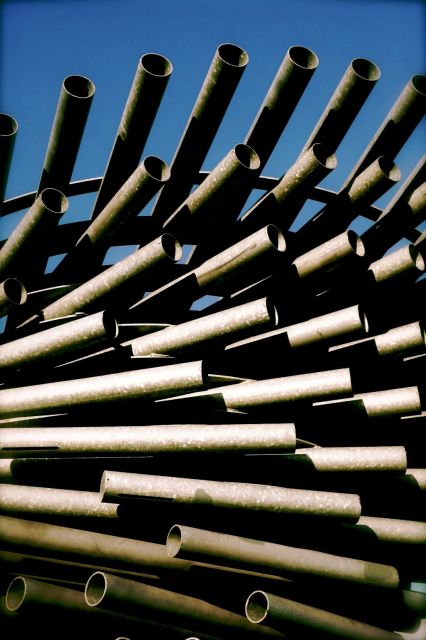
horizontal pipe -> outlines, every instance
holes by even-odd
[[[268,90],[244,142],[256,150],[261,160],[261,166],[264,167],[295,109],[319,63],[316,54],[308,48],[296,45],[289,48]]]
[[[139,162],[158,109],[173,69],[172,63],[165,57],[156,53],[146,53],[140,58],[119,125],[115,140],[94,205],[92,216],[94,219],[103,210],[136,168]]]
[[[297,637],[306,637],[306,632],[311,637],[336,637],[354,640],[396,640],[402,637],[398,634],[374,626],[305,604],[274,595],[263,591],[255,591],[248,597],[245,608],[247,618],[254,624],[265,623],[283,631],[293,634]]]
[[[334,92],[303,148],[302,153],[317,142],[326,145],[329,152],[334,154],[381,75],[379,67],[369,60],[361,58],[355,58],[349,65]]]
[[[48,236],[68,208],[68,200],[58,189],[48,188],[40,193],[33,204],[15,228],[0,250],[0,279],[5,275],[15,275],[27,271],[31,274],[30,264],[27,263],[36,253],[38,244],[43,236]]]
[[[91,377],[0,390],[0,417],[7,417],[56,412],[62,409],[67,411],[71,408],[82,407],[93,404],[121,402],[134,399],[151,400],[202,387],[205,379],[201,362],[184,363],[157,367],[147,369],[108,374]]]
[[[303,279],[314,276],[323,278],[325,274],[330,273],[343,266],[348,266],[354,263],[359,263],[363,258],[365,254],[365,249],[361,239],[354,231],[350,230],[344,232],[300,255],[292,262],[299,278]]]
[[[211,563],[220,562],[220,564],[254,569],[279,574],[296,579],[316,577],[393,589],[399,588],[399,573],[394,567],[302,548],[293,547],[190,527],[183,525],[174,525],[168,533],[166,545],[167,553],[172,557],[195,559]]]
[[[15,143],[18,129],[18,122],[11,116],[0,112],[0,211],[2,207],[8,179],[12,158]]]
[[[424,272],[426,267],[425,261],[418,248],[411,244],[409,244],[388,254],[385,256],[371,263],[368,270],[372,275],[376,284],[384,283],[388,284],[397,278],[399,282],[403,279],[409,281],[414,280]]]
[[[297,462],[297,457],[301,458],[312,466],[315,471],[322,472],[366,472],[405,473],[407,468],[407,455],[404,446],[387,446],[367,447],[315,447],[299,449],[293,455],[285,456]]]
[[[10,484],[2,484],[0,488],[0,513],[5,514],[23,514],[35,516],[54,516],[105,519],[109,520],[118,518],[117,504],[108,504],[101,502],[98,492],[79,491],[68,489],[62,489]]]
[[[361,532],[366,527],[374,533],[375,538],[381,542],[386,542],[395,544],[414,545],[424,545],[426,542],[426,523],[392,518],[387,518],[367,516],[362,516],[354,526],[355,531],[359,529]]]
[[[15,367],[21,367],[51,360],[90,347],[101,344],[118,336],[118,329],[116,321],[108,312],[102,311],[96,314],[90,315],[13,340],[0,345],[0,369]]]
[[[344,184],[343,189],[347,190],[352,184],[356,177],[380,155],[386,155],[393,159],[401,149],[425,114],[426,100],[426,77],[421,75],[415,75],[408,82],[385,118],[377,131],[350,173]]]
[[[216,51],[173,158],[171,165],[171,178],[161,193],[153,209],[152,215],[161,223],[167,219],[187,197],[191,190],[233,95],[248,62],[248,55],[244,50],[236,45],[226,43],[219,46]]]
[[[111,306],[124,306],[129,305],[139,288],[144,286],[148,289],[153,277],[157,277],[159,269],[163,269],[179,260],[181,256],[181,247],[177,240],[169,234],[164,234],[129,255],[49,305],[42,310],[43,319],[51,319],[84,310],[92,311]]]
[[[361,416],[366,416],[369,418],[381,418],[395,416],[403,416],[421,412],[422,406],[418,386],[388,389],[377,391],[355,394],[350,398],[327,401],[318,401],[313,404],[314,409],[322,407],[326,409],[335,410],[343,415],[346,413],[350,414],[352,410]]]
[[[177,453],[246,452],[272,452],[294,449],[297,443],[294,424],[248,424],[198,425],[194,424],[170,425],[110,427],[41,427],[0,429],[0,457],[20,457],[76,455],[91,456],[106,454],[131,456],[137,454]]]
[[[70,182],[76,159],[85,127],[95,90],[95,86],[89,79],[79,75],[73,75],[65,78],[62,85],[45,157],[38,192],[39,193],[46,188],[54,188],[64,191]]]
[[[27,292],[25,286],[18,280],[14,278],[7,278],[2,282],[0,284],[0,318],[6,315],[17,306],[24,305],[27,300]]]
[[[334,154],[328,155],[325,151],[324,145],[317,144],[306,150],[303,154],[287,171],[275,187],[274,187],[258,200],[241,218],[241,223],[250,228],[270,223],[277,224],[281,230],[289,229],[307,198],[311,188],[317,184],[337,166],[337,161]]]
[[[224,609],[201,599],[154,586],[120,577],[103,572],[96,572],[89,577],[85,590],[85,600],[89,607],[97,607],[118,612],[173,624],[184,624],[208,632],[220,632],[222,638],[248,638],[253,637],[253,632],[246,620],[240,615]],[[282,637],[275,635],[273,631],[266,628],[264,635],[268,637]]]
[[[135,356],[149,355],[153,353],[164,354],[172,354],[193,347],[203,346],[213,341],[223,343],[232,339],[235,334],[244,334],[256,332],[267,326],[276,326],[278,319],[276,310],[269,297],[261,299],[211,314],[177,325],[168,327],[160,331],[136,339],[131,342],[132,352]]]
[[[241,184],[254,181],[260,172],[260,160],[256,152],[250,147],[244,144],[236,144],[209,174],[206,178],[182,203],[164,222],[163,227],[166,231],[179,234],[179,238],[202,231],[204,234],[209,225],[217,225],[223,222],[223,211],[224,209],[228,219],[233,212],[229,212],[226,203],[227,196],[239,189]]]
[[[108,501],[118,501],[128,498],[155,500],[179,504],[205,505],[232,509],[253,511],[259,513],[310,515],[356,520],[359,518],[361,508],[359,498],[356,494],[348,494],[284,488],[276,486],[170,477],[119,472],[105,471],[101,483],[101,491],[102,499]]]
[[[83,592],[78,590],[27,577],[17,576],[10,583],[6,595],[6,608],[12,612],[18,612],[22,615],[29,612],[32,607],[57,607],[75,612],[90,612],[85,601]]]

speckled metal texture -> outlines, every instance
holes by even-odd
[[[373,532],[375,537],[382,542],[386,542],[402,544],[417,545],[421,546],[426,544],[426,523],[422,522],[390,518],[366,516],[361,516],[357,523],[354,525],[355,529],[362,529],[366,527]]]
[[[276,486],[234,482],[225,482],[118,472],[104,471],[101,484],[101,494],[103,500],[115,502],[128,498],[155,500],[185,504],[201,505],[253,511],[257,513],[312,515],[355,521],[359,518],[361,511],[359,495],[287,488]]]
[[[370,265],[369,270],[377,284],[387,282],[394,278],[403,279],[408,282],[416,279],[425,271],[425,262],[419,250],[413,245],[409,244],[386,255]]]
[[[365,254],[363,244],[359,236],[352,231],[346,231],[320,245],[297,257],[293,262],[294,267],[297,271],[297,275],[302,279],[312,276],[318,277],[319,273],[323,276],[324,274],[340,267],[342,264],[347,265],[359,262]]]
[[[318,406],[324,406],[328,404],[344,411],[346,403],[349,409],[351,405],[356,405],[360,402],[359,410],[360,414],[364,414],[370,418],[381,418],[393,416],[404,416],[421,412],[422,406],[418,386],[398,388],[354,394],[352,398],[313,403]]]
[[[313,465],[315,471],[334,472],[344,471],[351,472],[364,472],[369,471],[380,472],[390,472],[405,473],[407,466],[407,457],[404,447],[398,446],[378,446],[376,447],[315,447],[297,450],[294,455],[302,456]]]

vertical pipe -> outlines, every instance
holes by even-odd
[[[0,211],[1,211],[7,184],[10,168],[18,127],[17,121],[11,115],[0,113]]]

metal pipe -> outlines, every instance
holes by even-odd
[[[400,582],[398,572],[394,567],[362,560],[340,556],[313,550],[294,547],[238,536],[226,534],[175,524],[168,533],[166,545],[167,553],[172,557],[195,559],[210,563],[219,562],[224,565],[255,569],[296,579],[315,577],[330,579],[366,585],[373,585],[391,589],[397,589]]]
[[[105,471],[102,477],[101,490],[102,499],[108,501],[118,501],[128,498],[155,500],[179,504],[203,505],[263,513],[309,515],[321,516],[355,521],[359,518],[361,511],[359,496],[352,494],[337,493],[297,489],[291,489],[268,485],[193,479],[109,471]]]
[[[395,544],[422,545],[426,544],[426,523],[408,520],[401,520],[393,518],[386,518],[367,516],[361,516],[357,523],[353,525],[355,530],[361,533],[365,527],[374,533],[375,538],[382,542],[386,542]]]
[[[303,148],[302,153],[316,143],[323,143],[327,148],[329,153],[335,152],[355,119],[358,113],[381,75],[379,67],[369,60],[361,58],[355,58],[349,65],[334,92]]]
[[[288,458],[297,462],[297,458],[301,458],[309,464],[316,472],[366,472],[405,473],[407,468],[407,456],[405,448],[401,446],[385,446],[369,447],[364,446],[360,447],[315,447],[299,449],[293,454],[286,455],[284,461]]]
[[[31,486],[10,484],[0,484],[0,513],[5,514],[27,514],[31,515],[71,517],[106,519],[118,519],[118,504],[108,504],[101,502],[99,493],[93,492]]]
[[[402,638],[399,634],[383,629],[374,626],[305,604],[274,595],[263,591],[255,591],[248,597],[245,608],[247,618],[253,623],[258,624],[264,622],[286,632],[293,634],[297,637],[306,637],[306,632],[311,637],[333,636],[353,640],[396,640]]]
[[[314,146],[306,150],[299,158],[287,171],[275,187],[274,187],[257,201],[241,218],[241,223],[249,227],[257,226],[269,223],[274,223],[282,230],[289,229],[307,198],[309,194],[310,189],[323,179],[332,170],[337,166],[337,160],[334,154],[327,154],[323,145],[315,144]]]
[[[202,387],[205,381],[202,363],[198,361],[157,367],[140,370],[128,371],[97,376],[0,390],[0,416],[3,417],[56,412],[61,409],[67,411],[73,408],[102,403],[107,405],[135,399],[152,401],[156,398],[165,397]]]
[[[116,321],[109,312],[101,311],[101,312],[71,321],[0,345],[0,369],[24,366],[51,360],[108,341],[118,336],[118,327]]]
[[[421,412],[422,406],[418,386],[382,390],[357,394],[354,394],[352,398],[347,398],[328,401],[319,401],[313,403],[313,408],[323,408],[344,415],[352,412],[372,418],[381,418],[393,416],[403,416]]]
[[[51,187],[64,191],[66,190],[70,181],[86,123],[91,104],[95,91],[95,86],[88,78],[78,75],[74,75],[64,78],[51,131],[38,190],[38,194],[46,188]]]
[[[247,53],[239,47],[233,44],[221,44],[216,51],[179,143],[171,164],[171,178],[162,191],[154,207],[152,214],[161,224],[167,219],[187,197],[193,186],[197,174],[201,167],[249,59]]]
[[[94,206],[92,217],[95,218],[106,206],[136,168],[139,162],[159,106],[173,69],[172,63],[165,57],[156,53],[146,53],[139,60],[133,81],[119,125],[115,140]]]
[[[34,203],[15,228],[0,250],[0,276],[19,273],[27,271],[31,272],[29,261],[34,255],[41,236],[50,234],[60,218],[68,210],[68,199],[57,189],[49,188],[44,190],[39,194]]]
[[[14,117],[0,112],[0,211],[1,211],[7,184],[16,137],[18,129],[18,124]]]
[[[65,295],[42,310],[44,320],[75,313],[76,311],[87,310],[91,311],[107,307],[120,307],[128,305],[141,291],[141,286],[148,288],[153,278],[157,278],[159,268],[163,269],[179,260],[182,254],[182,249],[177,239],[167,233],[157,238],[142,248],[134,252]]]
[[[392,252],[370,264],[368,271],[373,276],[375,284],[390,284],[394,285],[394,281],[397,277],[399,284],[402,280],[409,282],[422,275],[426,267],[425,261],[423,257],[416,246],[410,244]]]
[[[415,75],[408,82],[385,118],[371,141],[366,148],[350,173],[342,189],[348,190],[357,176],[379,156],[386,155],[393,159],[397,154],[423,117],[426,105],[426,77],[422,75]]]
[[[225,208],[226,220],[235,212],[229,210],[228,205],[224,206],[226,197],[239,189],[240,185],[249,181],[253,184],[260,171],[260,160],[256,152],[250,147],[244,144],[239,144],[232,148],[228,153],[210,173],[206,178],[182,203],[164,222],[163,228],[172,233],[179,233],[181,239],[201,232],[206,233],[208,226],[220,224],[224,219],[224,214],[220,215],[217,207]]]
[[[136,339],[131,342],[132,352],[135,356],[149,355],[153,353],[170,354],[190,348],[205,347],[207,343],[215,342],[221,344],[232,339],[233,335],[252,333],[260,330],[266,326],[276,326],[278,319],[277,312],[270,298],[264,298],[199,318],[177,325],[168,327],[159,331]]]
[[[261,160],[261,167],[264,167],[295,109],[319,63],[318,59],[315,53],[309,49],[302,46],[292,46],[288,50],[269,88],[246,137],[244,142],[256,150]]]
[[[110,427],[56,427],[0,429],[0,457],[20,457],[76,455],[95,456],[104,454],[130,456],[140,454],[176,453],[249,452],[273,452],[294,449],[297,443],[294,424],[276,424],[246,424],[200,425],[194,424],[170,425]]]
[[[22,576],[16,576],[10,583],[6,595],[6,606],[9,611],[23,614],[35,606],[49,607],[52,606],[73,611],[90,613],[91,611],[87,606],[84,597],[84,593],[78,590]]]
[[[322,278],[326,275],[343,266],[347,267],[354,263],[360,262],[365,257],[365,249],[361,239],[354,231],[350,230],[344,232],[325,242],[316,246],[309,251],[298,256],[292,263],[300,279],[305,279],[313,276]]]
[[[0,283],[0,318],[6,315],[17,306],[25,304],[27,300],[27,292],[24,285],[18,280],[14,278],[8,278]]]

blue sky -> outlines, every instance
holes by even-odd
[[[215,50],[220,43],[236,43],[248,52],[250,60],[203,168],[209,170],[237,143],[243,140],[282,59],[290,46],[298,44],[311,48],[319,58],[319,65],[287,128],[264,171],[268,175],[282,175],[295,159],[349,63],[355,57],[367,57],[381,68],[381,77],[337,153],[338,166],[321,185],[337,191],[411,75],[425,72],[424,4],[419,0],[165,0],[158,2],[138,0],[7,0],[1,3],[1,60],[0,111],[11,114],[18,120],[19,130],[6,197],[33,190],[37,186],[62,80],[69,74],[87,75],[97,87],[73,179],[102,175],[139,58],[146,52],[159,52],[171,59],[174,69],[144,153],[157,155],[170,162]],[[404,180],[424,151],[425,128],[418,128],[397,159]],[[71,205],[68,217],[90,215],[90,203],[81,200]],[[383,207],[393,194],[391,190],[379,201]]]

